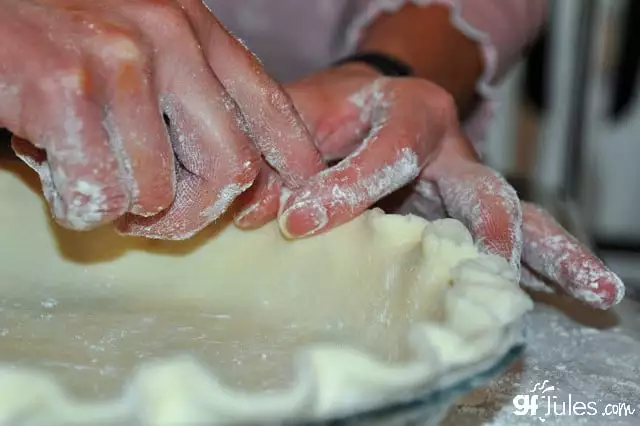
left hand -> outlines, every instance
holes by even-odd
[[[350,220],[386,196],[405,186],[410,191],[404,204],[431,220],[449,215],[465,223],[483,251],[499,255],[507,259],[515,270],[522,273],[522,283],[539,288],[543,279],[555,283],[575,298],[597,308],[605,309],[620,301],[625,293],[620,279],[564,229],[546,212],[537,206],[520,201],[514,189],[496,172],[480,163],[475,150],[461,133],[454,103],[446,90],[423,79],[382,77],[366,65],[354,63],[323,71],[286,88],[326,161],[341,160],[337,165],[314,176],[305,187],[294,192],[279,206],[280,181],[265,168],[253,188],[242,196],[248,207],[236,217],[236,225],[246,228],[257,227],[274,218],[280,209],[279,220],[285,234],[297,237],[321,233]]]

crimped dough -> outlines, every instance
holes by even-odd
[[[274,222],[256,231],[242,231],[220,222],[187,242],[165,242],[116,236],[111,227],[84,233],[66,231],[50,221],[33,172],[18,162],[0,162],[0,264],[2,269],[0,316],[0,424],[12,424],[10,419],[28,419],[31,426],[105,421],[120,424],[182,424],[325,417],[370,407],[429,386],[455,369],[499,358],[519,339],[518,320],[532,305],[504,260],[479,253],[468,231],[458,222],[450,219],[431,223],[414,216],[387,215],[375,209],[327,234],[298,241],[285,241]]]

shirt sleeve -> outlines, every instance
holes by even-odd
[[[493,116],[494,86],[519,59],[523,50],[535,39],[547,17],[547,0],[357,0],[357,11],[355,17],[350,24],[346,34],[347,49],[351,51],[355,50],[364,29],[382,13],[392,13],[410,3],[420,6],[443,5],[450,8],[452,24],[467,36],[479,44],[483,55],[485,69],[477,84],[478,93],[485,99],[474,115],[464,124],[467,134],[477,147],[483,138],[487,122]]]

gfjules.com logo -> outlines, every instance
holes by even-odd
[[[556,416],[574,416],[578,417],[589,416],[608,416],[621,417],[640,416],[640,410],[627,403],[622,402],[605,404],[594,401],[582,401],[576,400],[571,394],[565,395],[562,399],[553,393],[556,389],[547,379],[542,382],[536,383],[532,389],[527,394],[515,396],[512,401],[514,408],[513,413],[518,416],[530,416],[537,417],[541,422],[545,422],[548,418]]]

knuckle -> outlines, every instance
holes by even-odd
[[[447,117],[457,117],[457,107],[453,95],[443,88],[436,84],[429,81],[420,79],[415,81],[416,86],[411,89],[412,92],[416,92],[416,87],[418,90],[417,92],[422,94],[423,98],[428,100],[429,104],[441,111]]]
[[[111,30],[103,36],[97,45],[98,53],[103,60],[110,61],[131,63],[132,62],[141,62],[144,58],[144,51],[138,39],[130,33],[123,30]]]
[[[447,116],[457,116],[457,109],[454,97],[447,91],[443,89],[439,88],[434,95],[433,99],[437,104],[443,111]]]

